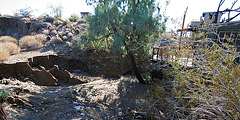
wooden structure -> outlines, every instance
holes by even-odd
[[[80,12],[81,16],[81,18],[84,18],[89,15],[89,12]]]

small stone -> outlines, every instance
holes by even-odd
[[[74,105],[79,105],[79,103],[77,102],[73,102]]]
[[[67,35],[68,38],[72,38],[73,36],[73,35],[70,31]]]
[[[81,113],[81,116],[85,116],[85,113]]]
[[[119,112],[118,115],[121,116],[123,115],[123,112]]]
[[[74,108],[79,111],[85,108],[84,106],[75,106]]]
[[[42,33],[48,35],[49,34],[49,30],[43,30]]]
[[[62,38],[63,40],[67,40],[69,38],[67,36],[63,36]]]

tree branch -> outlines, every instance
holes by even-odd
[[[230,9],[232,10],[234,6],[238,1],[239,0],[234,0],[234,3],[233,1],[232,5]],[[229,10],[228,17],[228,22],[230,19],[230,12]]]
[[[105,35],[100,38],[94,40],[100,40],[106,38],[107,38],[114,33],[110,33],[106,35]]]

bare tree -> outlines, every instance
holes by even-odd
[[[235,5],[238,1],[239,0],[234,0],[234,2],[233,2],[231,7],[230,10],[232,10]],[[230,19],[230,15],[231,11],[229,11],[228,14],[228,21]]]
[[[220,0],[218,8],[216,13],[215,18],[213,22],[213,23],[217,23],[219,11],[221,6],[224,4],[225,0]]]

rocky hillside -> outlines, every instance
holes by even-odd
[[[86,23],[80,22],[71,22],[56,20],[57,21],[47,22],[46,20],[42,19],[31,18],[25,17],[8,17],[0,16],[0,36],[9,36],[19,39],[24,36],[27,35],[44,34],[50,37],[56,42],[55,38],[56,40],[56,37],[59,43],[60,43],[68,41],[70,42],[73,40],[73,36],[78,34],[82,31],[84,31],[84,30],[87,25]]]

